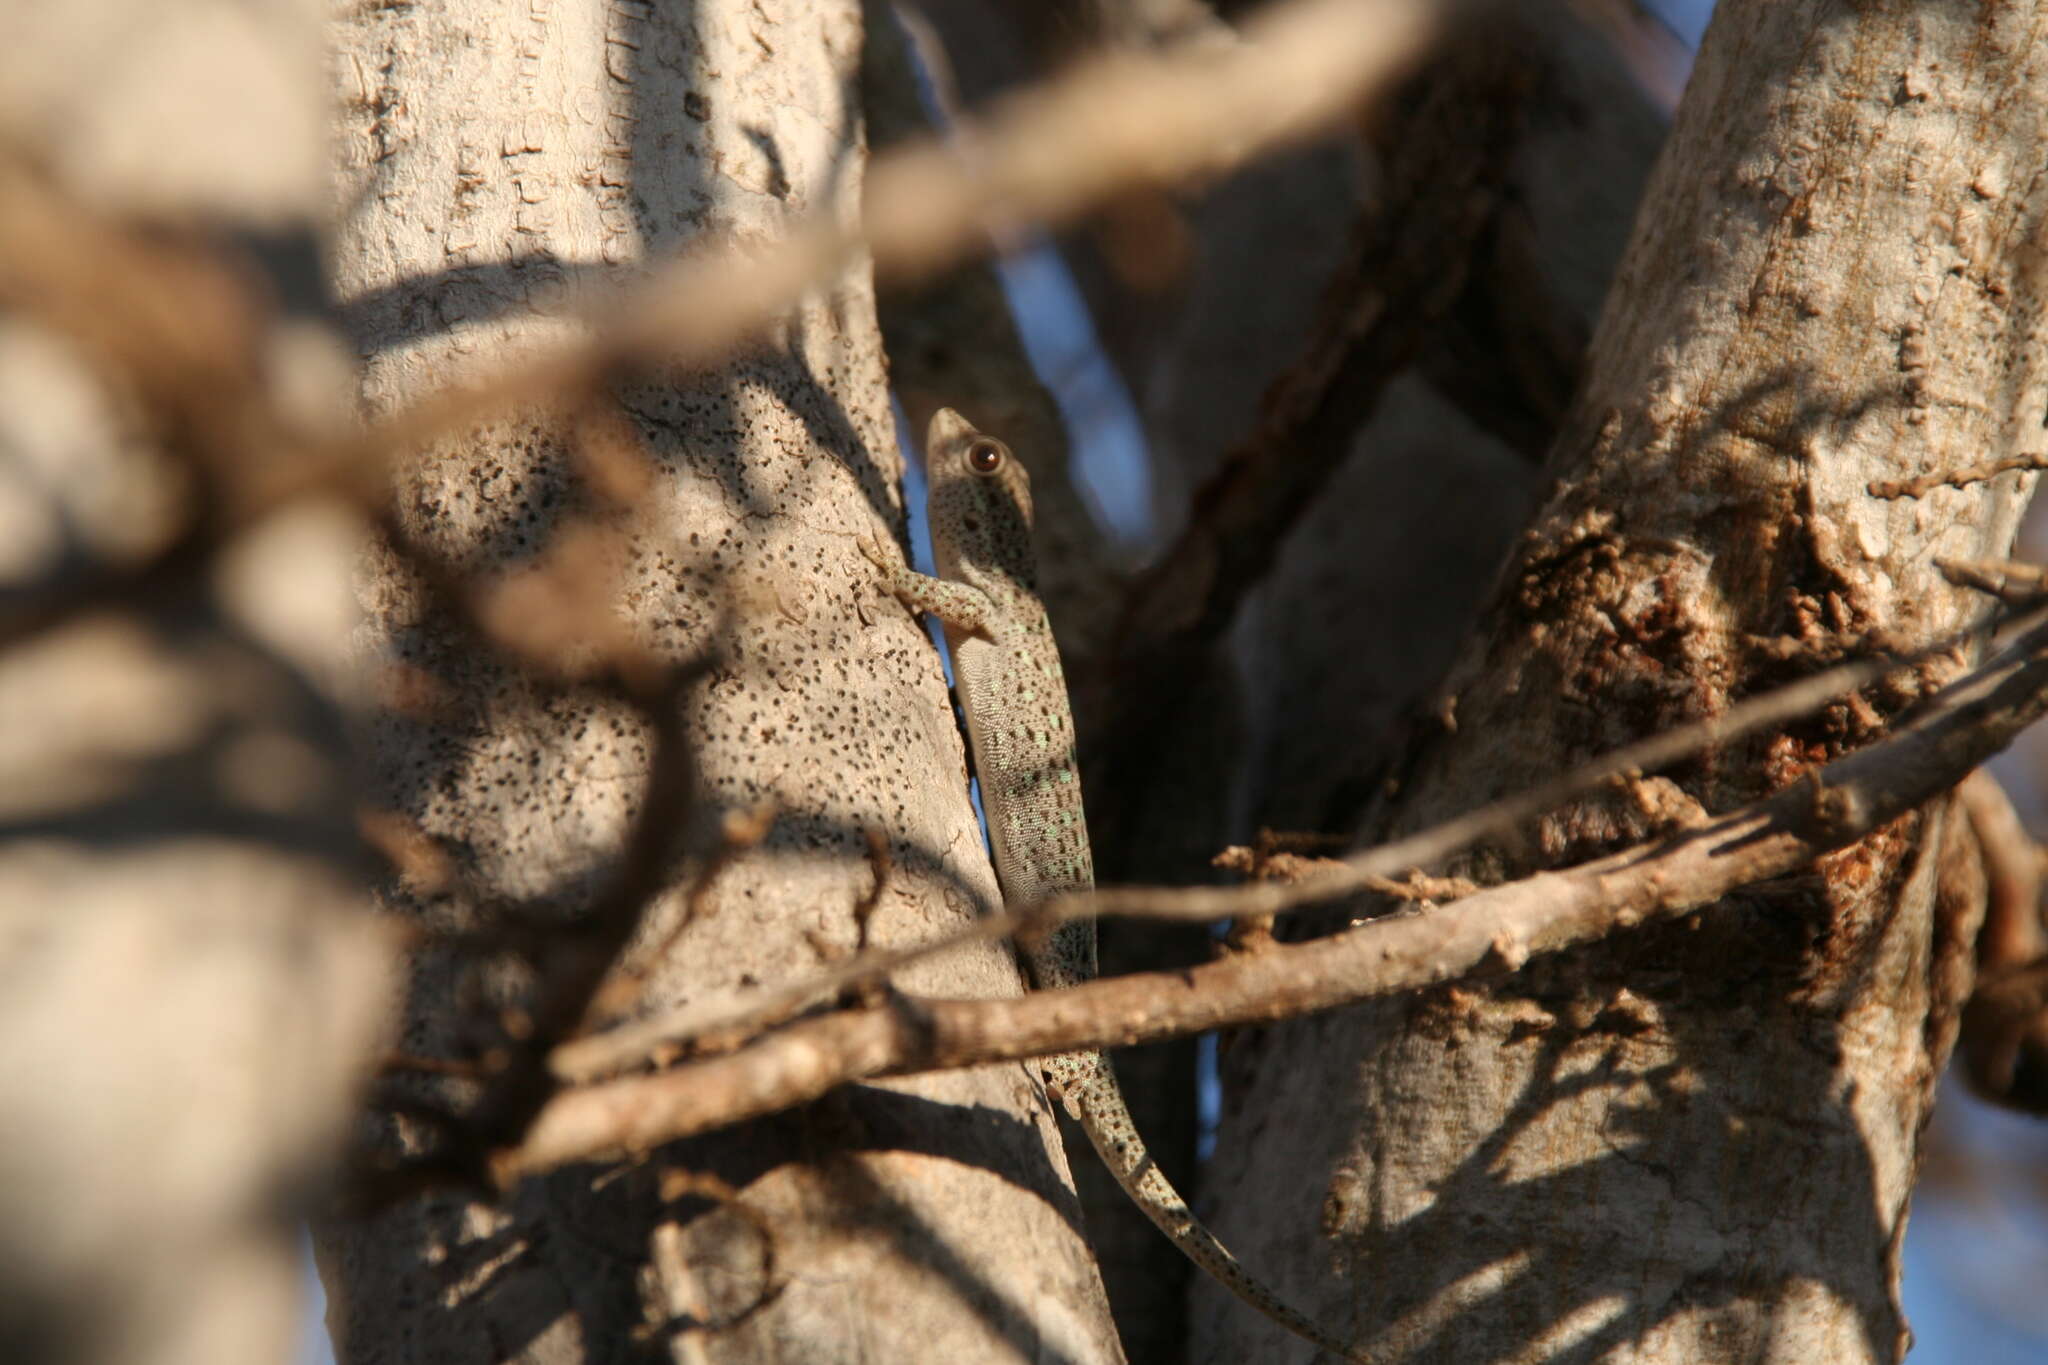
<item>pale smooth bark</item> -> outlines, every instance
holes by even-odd
[[[1595,340],[1588,382],[1549,461],[1558,484],[1528,530],[1369,833],[1408,830],[1557,772],[1578,757],[1693,717],[1872,639],[1927,640],[1982,608],[1938,576],[1936,556],[1998,556],[2010,546],[2032,472],[1887,501],[1869,485],[2038,449],[2043,407],[2037,238],[2048,210],[2037,167],[2048,111],[2048,13],[2036,5],[1726,3],[1711,27]],[[1897,1361],[1907,1345],[1896,1260],[1923,1122],[1959,1002],[1952,915],[1936,903],[1947,808],[1938,804],[1819,864],[1677,927],[1650,929],[1487,985],[1326,1017],[1242,1038],[1225,1066],[1236,1081],[1212,1179],[1221,1234],[1386,1360]],[[1583,802],[1537,824],[1526,843],[1483,851],[1461,869],[1488,879],[1595,856],[1702,805],[1722,810],[1876,735],[1939,674],[1914,687],[1873,689],[1805,724],[1722,750],[1650,784],[1665,800]],[[1234,1360],[1283,1350],[1269,1328],[1197,1286],[1198,1359]]]
[[[682,701],[700,778],[682,860],[627,955],[651,1008],[801,975],[857,941],[856,906],[873,885],[864,832],[887,837],[894,869],[866,929],[876,944],[928,938],[995,902],[997,892],[968,800],[960,742],[930,644],[900,605],[877,597],[856,537],[888,535],[900,516],[896,447],[869,283],[860,269],[805,304],[771,343],[710,377],[640,382],[619,395],[650,458],[651,484],[627,513],[607,514],[578,482],[564,423],[511,418],[409,466],[400,479],[399,516],[409,533],[485,577],[512,571],[586,517],[620,534],[611,600],[632,633],[670,660],[718,649],[717,665]],[[1113,1361],[1120,1358],[1043,1091],[1022,1064],[854,1088],[798,1113],[607,1167],[531,1180],[498,1207],[444,1195],[325,1232],[322,1250],[344,1362],[609,1361],[647,1350],[680,1359]],[[714,233],[767,241],[825,202],[856,212],[864,158],[857,84],[859,5],[489,3],[356,10],[338,28],[347,126],[335,273],[367,362],[366,401],[377,410],[444,384],[567,322],[537,319],[601,280]],[[452,898],[392,900],[430,924],[482,924],[494,893],[574,912],[612,859],[639,796],[651,745],[633,714],[590,696],[543,694],[431,612],[393,564],[366,573],[367,657],[431,682],[442,703],[427,715],[386,710],[366,726],[384,799],[451,853],[465,883]],[[425,954],[416,971],[405,1046],[448,1056],[487,1013],[448,953]],[[675,926],[714,837],[712,816],[768,801],[779,813],[768,839],[723,870],[696,918]],[[1019,988],[1008,949],[994,945],[925,966],[904,985],[983,996]],[[679,1193],[686,1172],[722,1176],[756,1221]],[[729,1329],[697,1331],[691,1320],[743,1314],[768,1288],[759,1227],[772,1239],[778,1294]]]

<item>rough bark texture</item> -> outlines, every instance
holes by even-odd
[[[666,658],[719,648],[719,665],[683,702],[702,780],[686,858],[630,951],[650,1008],[790,978],[856,942],[856,905],[872,884],[863,831],[887,836],[895,869],[866,929],[875,944],[927,938],[995,899],[995,885],[968,802],[960,743],[931,647],[901,607],[877,597],[855,536],[888,534],[899,518],[899,472],[870,291],[859,275],[805,306],[774,344],[711,378],[640,384],[620,394],[654,469],[613,566],[623,619]],[[636,1351],[803,1362],[902,1359],[1107,1361],[1120,1358],[1042,1089],[1021,1064],[855,1089],[799,1112],[616,1168],[575,1170],[524,1185],[500,1208],[441,1197],[325,1234],[323,1249],[345,1361],[617,1361]],[[579,1],[358,10],[341,32],[349,200],[335,265],[368,363],[367,400],[377,408],[447,381],[537,328],[530,306],[714,230],[765,239],[828,197],[855,209],[864,157],[855,91],[861,37],[857,4],[647,6]],[[649,745],[633,717],[590,697],[545,697],[481,655],[381,563],[367,574],[368,652],[442,696],[433,715],[381,714],[368,729],[386,799],[451,851],[468,889],[430,904],[393,899],[430,923],[478,923],[489,897],[512,895],[572,912],[613,853],[640,788]],[[559,424],[512,421],[421,461],[402,478],[401,519],[412,534],[486,573],[513,570],[581,516],[606,521],[575,477]],[[430,953],[417,965],[407,1047],[459,1052],[479,1002],[451,960]],[[697,917],[675,932],[718,814],[770,800],[780,813],[769,839],[722,872]],[[760,1235],[736,1210],[676,1195],[669,1171],[716,1173],[770,1232],[781,1292],[729,1331],[694,1331],[689,1320],[743,1313],[768,1287]],[[1008,951],[994,947],[925,966],[904,985],[981,995],[1018,989]]]
[[[0,657],[0,1048],[0,1358],[29,1365],[195,1365],[288,1359],[304,1303],[298,1223],[337,1150],[384,1012],[389,947],[367,925],[333,686],[349,621],[347,523],[306,513],[266,524],[210,563],[196,554],[94,612],[44,615],[46,628]],[[226,348],[206,358],[261,392],[262,376],[336,394],[341,367],[296,364],[319,351],[308,318],[272,318],[220,264],[219,248],[248,233],[307,258],[323,170],[317,11],[309,3],[196,3],[170,11],[149,3],[11,7],[0,65],[0,143],[6,147],[6,305],[0,319],[0,583],[12,627],[101,574],[118,575],[178,538],[194,466],[224,455],[203,420],[179,424],[167,407],[231,397],[191,394],[179,343]],[[170,339],[123,314],[137,296],[91,299],[94,281],[137,272],[129,226],[151,228],[158,263],[188,289]],[[21,229],[42,194],[61,206],[65,238],[106,249],[97,259],[39,259]],[[39,323],[23,298],[66,298],[119,341],[101,349]]]
[[[1711,28],[1591,353],[1589,382],[1550,460],[1559,484],[1522,540],[1446,691],[1440,727],[1419,736],[1373,831],[1408,829],[1556,772],[1573,759],[1699,714],[1872,638],[1922,640],[1954,628],[1978,607],[1933,570],[1935,555],[1998,555],[2009,547],[2032,473],[1887,501],[1867,485],[2038,448],[2042,411],[2038,237],[2048,205],[2038,168],[2048,81],[2043,9],[2027,4],[1781,4],[1727,0]],[[1393,1360],[1891,1361],[1905,1350],[1896,1261],[1917,1146],[1955,1005],[1954,954],[1935,909],[1945,807],[1904,819],[1797,878],[1717,906],[1690,925],[1639,933],[1506,982],[1312,1021],[1242,1040],[1215,1176],[1220,1231],[1260,1264],[1290,1267],[1290,1290]],[[1542,821],[1523,845],[1486,850],[1464,869],[1490,878],[1587,857],[1669,822],[1792,782],[1809,765],[1881,733],[1941,670],[1867,692],[1813,720]],[[1272,1358],[1273,1335],[1197,1287],[1202,1359]]]

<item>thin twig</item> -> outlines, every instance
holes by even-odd
[[[704,1343],[705,1331],[700,1324],[709,1315],[699,1284],[684,1255],[682,1231],[676,1221],[664,1220],[649,1236],[649,1262],[656,1280],[662,1320],[654,1330],[669,1337],[669,1356],[674,1365],[712,1365]]]
[[[2036,471],[2048,468],[2048,454],[2028,453],[1949,471],[1932,473],[1907,480],[1873,480],[1867,486],[1867,492],[1873,497],[1890,500],[1921,497],[1934,489],[1945,486],[1960,488],[2018,470]]]
[[[847,1081],[1166,1039],[1222,1027],[1271,1021],[1448,983],[1478,973],[1513,973],[1535,956],[1601,940],[1614,932],[1699,911],[1742,887],[1791,873],[1895,820],[1948,789],[2048,710],[2048,626],[2038,616],[2018,642],[1930,699],[1915,719],[1889,738],[1826,765],[1805,781],[1699,827],[1568,870],[1539,874],[1466,897],[1453,913],[1398,913],[1330,936],[1179,971],[1106,979],[1083,986],[1004,1000],[890,1000],[883,1005],[800,1021],[730,1055],[564,1093],[539,1116],[522,1146],[495,1154],[490,1167],[500,1187],[560,1164],[628,1153],[812,1100]]]
[[[1432,865],[1473,842],[1508,834],[1528,821],[1621,775],[1651,772],[1707,749],[1793,718],[1919,661],[1946,653],[2014,618],[2011,608],[1923,648],[1844,664],[1730,707],[1728,711],[1623,747],[1548,783],[1385,845],[1323,864],[1317,874],[1294,882],[1269,881],[1232,887],[1122,887],[1071,894],[1034,906],[1012,907],[928,943],[861,954],[805,980],[734,999],[699,1002],[610,1033],[580,1039],[558,1051],[551,1064],[561,1079],[583,1083],[645,1064],[654,1043],[750,1033],[766,1021],[786,1019],[812,1003],[878,982],[909,964],[976,944],[1049,929],[1064,921],[1106,915],[1188,921],[1273,915],[1336,899]]]
[[[1970,560],[1943,558],[1935,561],[1937,568],[1954,584],[1983,592],[2009,604],[2021,605],[2040,600],[2048,591],[2048,567],[2010,560]]]

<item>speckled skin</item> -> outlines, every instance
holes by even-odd
[[[927,507],[940,578],[915,573],[889,548],[866,546],[894,596],[944,623],[1005,902],[1022,907],[1057,893],[1093,887],[1093,868],[1076,762],[1074,729],[1056,643],[1036,588],[1029,476],[1008,450],[948,408],[932,418],[926,445],[930,489]],[[1134,1201],[1190,1258],[1275,1322],[1346,1360],[1365,1360],[1257,1282],[1193,1214],[1147,1154],[1105,1053],[1092,1051],[1057,1055],[1041,1062],[1049,1089],[1081,1123],[1099,1154]],[[1027,955],[1032,976],[1041,990],[1080,984],[1096,975],[1096,937],[1093,921],[1064,924]]]

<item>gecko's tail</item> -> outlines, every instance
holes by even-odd
[[[1358,1365],[1371,1365],[1371,1358],[1288,1305],[1248,1271],[1195,1215],[1151,1158],[1137,1130],[1107,1057],[1100,1052],[1060,1057],[1061,1086],[1097,1152],[1133,1201],[1191,1260],[1268,1318],[1340,1359]]]

